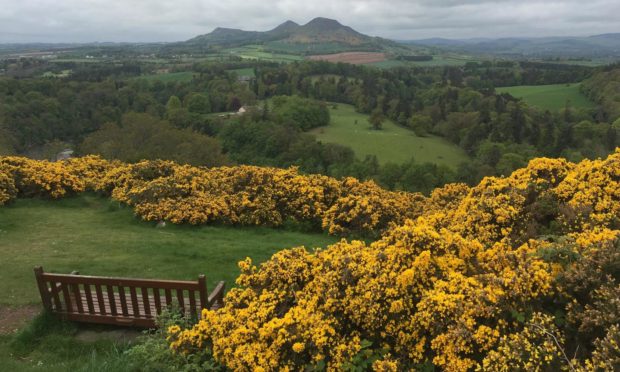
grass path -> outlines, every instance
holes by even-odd
[[[327,143],[336,143],[351,147],[357,156],[362,159],[367,155],[376,155],[380,163],[392,162],[401,163],[408,161],[413,157],[417,162],[428,162],[455,167],[461,162],[467,159],[465,152],[458,147],[441,138],[432,136],[426,137],[417,137],[413,131],[399,126],[388,120],[384,121],[382,130],[371,130],[368,121],[368,115],[356,112],[353,106],[344,104],[338,104],[336,109],[330,107],[331,121],[329,126],[316,128],[310,132],[320,141]]]

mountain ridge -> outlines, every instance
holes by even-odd
[[[321,17],[317,17],[302,25],[288,20],[268,31],[248,31],[240,29],[221,27],[217,27],[210,33],[199,35],[186,41],[185,44],[198,44],[207,46],[226,47],[238,46],[257,43],[275,42],[293,44],[308,44],[335,43],[353,47],[367,45],[375,45],[379,50],[381,44],[396,44],[392,41],[370,36],[361,33],[348,26],[342,24],[337,20]]]

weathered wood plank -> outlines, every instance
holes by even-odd
[[[99,307],[99,311],[102,315],[106,315],[107,313],[107,311],[103,305],[104,302],[103,297],[103,292],[101,286],[102,285],[95,285],[95,289],[97,298],[97,302]]]
[[[142,287],[141,290],[143,306],[146,317],[151,317],[151,308],[150,297],[148,293],[148,288]]]

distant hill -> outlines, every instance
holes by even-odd
[[[558,37],[524,38],[472,39],[449,39],[435,38],[419,40],[404,41],[403,43],[410,45],[430,46],[471,53],[501,55],[516,56],[557,57],[620,57],[620,33],[612,33],[585,37]]]
[[[403,48],[393,41],[376,37],[372,37],[358,32],[350,27],[343,25],[336,20],[318,17],[304,25],[300,25],[290,20],[283,23],[271,30],[262,32],[218,27],[208,34],[200,35],[189,40],[183,44],[193,46],[199,46],[204,48],[231,47],[253,44],[265,44],[269,46],[271,42],[275,49],[289,49],[295,52],[303,52],[317,49],[315,45],[334,45],[334,49],[349,50],[370,50],[383,51],[387,48]]]

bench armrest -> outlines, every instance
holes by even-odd
[[[220,305],[217,307],[219,307],[223,306],[224,302],[225,282],[223,281],[219,281],[214,290],[208,295],[208,307],[210,308],[214,307],[215,304]]]

